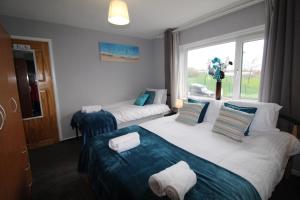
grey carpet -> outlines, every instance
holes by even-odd
[[[32,199],[35,200],[93,200],[95,199],[88,183],[85,176],[82,175],[77,172],[77,166],[80,149],[80,141],[77,139],[72,139],[51,146],[45,147],[30,151],[30,156],[32,171],[33,180],[32,191]]]
[[[80,139],[71,139],[57,144],[30,151],[30,156],[33,178],[33,185],[32,190],[33,200],[95,200],[94,195],[90,188],[85,176],[81,175],[77,172],[77,165],[80,149]],[[272,196],[271,200],[280,200],[284,199],[295,200],[300,200],[300,177],[292,176],[290,179],[281,181],[274,192]]]

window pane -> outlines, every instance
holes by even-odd
[[[212,79],[214,78],[208,74],[208,69],[209,61],[215,57],[219,57],[224,63],[227,59],[228,60],[233,62],[235,58],[235,42],[231,42],[207,47],[191,50],[188,51],[187,59],[188,75],[188,81],[189,95],[215,97],[216,80]],[[222,81],[222,97],[232,97],[233,87],[234,65],[229,65],[225,72],[225,77]]]
[[[262,63],[264,40],[255,40],[257,41],[245,42],[243,45],[243,52],[242,67],[241,88],[241,95],[240,93],[241,98],[248,99],[258,99],[259,88],[260,82],[260,78]]]

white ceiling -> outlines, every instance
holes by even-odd
[[[166,28],[179,27],[187,24],[192,21],[215,12],[217,10],[230,8],[241,5],[254,0],[125,0],[128,5],[131,23],[125,27],[117,27],[112,25],[107,22],[107,16],[108,12],[109,0],[0,0],[0,14],[5,15],[50,22],[62,24],[112,33],[127,35],[144,38],[154,38],[162,33]]]

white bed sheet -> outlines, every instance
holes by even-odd
[[[153,104],[142,106],[137,106],[133,104],[134,99],[129,101],[127,101],[112,105],[109,106],[105,106],[104,109],[110,112],[114,115],[116,119],[118,124],[119,124],[131,121],[136,120],[147,117],[160,114],[167,113],[170,111],[169,107],[165,104]]]
[[[210,161],[239,175],[249,181],[256,189],[263,200],[268,199],[271,197],[272,192],[283,176],[285,167],[287,163],[289,156],[296,154],[300,152],[300,143],[295,137],[287,133],[277,131],[270,133],[254,132],[244,138],[243,142],[237,142],[225,136],[211,132],[212,124],[207,122],[192,126],[186,125],[175,121],[176,115],[173,116],[161,118],[140,124],[143,127],[158,135],[173,144],[181,148],[186,150],[195,155]]]

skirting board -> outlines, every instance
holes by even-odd
[[[58,142],[60,142],[68,140],[77,138],[77,135],[76,137],[75,135],[70,137],[64,138],[63,139]],[[79,131],[79,137],[81,137],[81,133]]]

